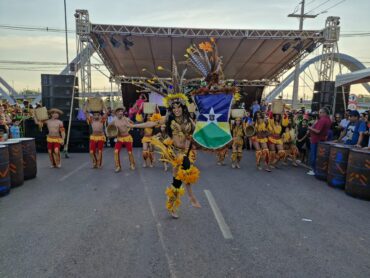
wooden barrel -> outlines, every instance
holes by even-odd
[[[8,147],[4,145],[0,145],[0,196],[3,196],[9,193],[11,186],[10,176],[9,167],[9,156]]]
[[[316,163],[315,176],[317,179],[326,181],[327,179],[328,167],[329,163],[330,147],[335,143],[331,142],[320,142],[319,141],[317,150]]]
[[[35,178],[37,174],[37,168],[36,151],[35,138],[20,138],[18,139],[11,139],[8,141],[21,141],[22,145],[23,157],[23,162],[24,180]]]
[[[349,153],[352,146],[345,145],[339,144],[333,144],[330,149],[330,155],[327,180],[329,185],[335,187],[344,189],[346,181],[346,176],[348,160]]]
[[[0,145],[4,145],[8,146],[9,154],[9,162],[10,174],[11,186],[13,187],[22,185],[24,183],[23,164],[23,154],[22,145],[21,141],[17,140],[13,140],[9,141],[9,140],[5,142],[0,142]]]
[[[347,175],[346,179],[345,192],[350,195],[356,197],[368,200],[370,200],[370,151],[366,150],[356,149],[351,149],[349,156],[347,170]]]

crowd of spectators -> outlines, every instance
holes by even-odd
[[[322,141],[332,141],[347,145],[352,145],[357,148],[370,149],[369,135],[370,131],[369,111],[360,113],[356,110],[346,110],[344,114],[338,113],[334,115],[330,115],[328,109],[324,108],[317,112],[309,112],[303,107],[298,110],[286,109],[283,116],[289,118],[289,124],[283,128],[282,133],[284,133],[285,129],[289,129],[292,137],[300,153],[300,161],[310,165],[312,170],[307,173],[314,176],[317,147],[318,143]],[[253,125],[253,116],[257,111],[261,111],[265,113],[266,119],[271,111],[271,105],[266,104],[265,101],[254,101],[252,105],[246,110],[246,114],[244,121],[246,125]],[[252,144],[247,144],[248,148]]]

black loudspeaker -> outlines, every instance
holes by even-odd
[[[312,95],[314,96],[313,97],[311,107],[312,112],[313,111],[319,111],[319,109],[324,107],[328,108],[330,113],[333,113],[334,109],[333,110],[334,102],[334,93],[332,92],[317,92]],[[343,101],[343,95],[340,87],[340,90],[337,90],[335,104],[335,113],[339,113],[344,114],[345,108],[346,106],[347,108],[348,102],[349,93],[348,91],[344,93],[345,98]]]
[[[73,75],[65,75],[45,74],[41,74],[41,84],[42,86],[46,86],[59,87],[57,86],[64,87],[73,87],[73,80],[74,82],[75,80],[75,84],[74,86],[78,86],[78,78]]]
[[[41,74],[42,92],[42,104],[48,108],[57,108],[63,111],[64,113],[60,120],[68,120],[70,116],[74,117],[70,113],[71,102],[72,98],[73,90],[75,91],[75,98],[73,107],[72,112],[74,113],[78,110],[79,104],[77,99],[78,95],[78,87],[77,89],[78,82],[78,78],[71,75],[59,75]]]
[[[314,91],[321,92],[333,92],[335,87],[335,82],[333,81],[319,81],[314,83]]]
[[[121,86],[122,96],[123,100],[123,104],[126,109],[126,111],[129,111],[129,108],[133,106],[139,97],[141,93],[136,92],[141,90],[141,88],[136,86],[136,85],[129,83],[122,83]],[[148,94],[146,93],[144,93],[147,97],[149,100]]]
[[[133,147],[137,148],[141,148],[142,146],[142,141],[141,143],[142,135],[142,129],[135,128],[131,130],[130,129],[130,133],[133,138]]]

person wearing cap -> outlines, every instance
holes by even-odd
[[[120,152],[123,146],[125,147],[128,153],[130,164],[131,170],[135,170],[135,162],[133,154],[133,139],[129,132],[130,128],[134,123],[125,116],[124,117],[125,107],[120,107],[115,109],[115,113],[116,117],[111,124],[116,126],[118,130],[118,134],[114,149],[115,169],[116,173],[121,171]]]
[[[313,125],[308,127],[308,129],[310,132],[310,162],[311,170],[306,174],[311,175],[315,175],[316,163],[316,159],[318,143],[322,141],[327,141],[327,138],[329,130],[331,126],[331,121],[329,117],[329,113],[327,109],[325,108],[321,108],[319,112],[319,119],[314,122]]]
[[[340,142],[344,140],[342,139],[345,138],[344,144],[349,145],[354,145],[357,147],[361,147],[362,139],[363,141],[364,132],[366,132],[366,126],[365,122],[361,121],[360,120],[360,113],[356,110],[352,110],[349,115],[349,123],[346,128],[341,134],[338,141]]]
[[[51,164],[51,168],[61,168],[61,163],[60,148],[64,145],[65,137],[65,130],[62,122],[59,118],[63,113],[61,110],[54,108],[48,111],[51,118],[43,122],[39,122],[35,116],[34,119],[35,123],[41,127],[46,123],[48,129],[47,142],[47,148]]]
[[[85,105],[83,109],[85,113],[87,122],[90,127],[92,132],[89,139],[89,151],[91,159],[93,164],[93,168],[102,168],[102,158],[103,148],[106,141],[106,138],[104,134],[104,127],[107,120],[107,115],[106,110],[103,106],[104,115],[101,111],[90,111],[90,114],[87,110],[87,105]]]

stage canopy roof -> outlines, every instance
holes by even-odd
[[[337,75],[335,83],[336,88],[337,87],[347,85],[357,84],[361,83],[365,83],[370,82],[370,68],[366,68],[366,69],[355,71],[347,74]]]
[[[179,64],[185,60],[186,49],[192,44],[197,44],[212,37],[216,39],[220,56],[223,56],[223,66],[225,78],[243,81],[252,81],[267,82],[274,81],[284,72],[294,66],[297,61],[312,51],[324,41],[323,30],[296,31],[292,30],[235,30],[149,27],[91,24],[90,34],[95,48],[113,77],[121,77],[125,80],[132,78],[146,78],[150,77],[147,72],[142,72],[143,67],[162,78],[170,77],[167,71],[157,71],[158,65],[170,70],[172,55]],[[198,74],[189,69],[186,75],[186,79],[199,78]],[[180,69],[186,65],[180,65]]]

